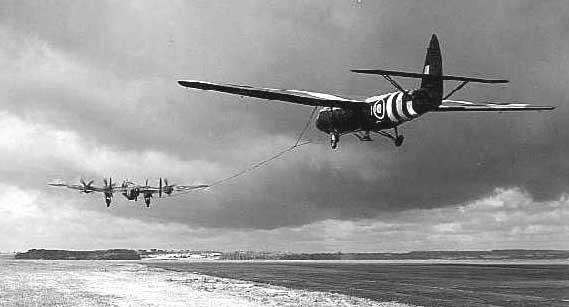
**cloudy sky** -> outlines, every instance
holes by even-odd
[[[411,250],[529,248],[569,249],[569,109],[569,6],[563,1],[364,1],[360,4],[349,0],[275,1],[4,1],[0,2],[0,80],[3,90],[0,101],[0,250],[24,250],[30,248],[185,248],[231,250],[240,249],[306,251],[404,251]],[[256,172],[208,190],[156,201],[150,209],[117,197],[108,210],[101,195],[86,195],[45,185],[52,180],[77,181],[81,176],[98,180],[112,175],[114,182],[127,178],[139,182],[164,176],[179,184],[207,183],[229,176],[292,144],[311,111],[308,107],[184,89],[176,84],[177,79],[195,79],[317,91],[348,96],[369,96],[393,90],[381,79],[349,73],[352,68],[382,68],[415,71],[420,69],[430,34],[437,33],[441,42],[445,73],[511,79],[507,86],[471,85],[454,98],[478,101],[516,101],[559,106],[554,112],[503,114],[429,114],[400,128],[407,141],[398,149],[389,141],[358,143],[354,137],[344,137],[338,151],[329,150],[327,137],[311,127],[306,138],[315,142]],[[415,80],[401,80],[409,89],[417,85]]]

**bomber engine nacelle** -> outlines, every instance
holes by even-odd
[[[105,194],[105,198],[106,206],[109,207],[110,207],[110,205],[112,201],[113,194],[108,192],[103,193]]]

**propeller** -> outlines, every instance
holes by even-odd
[[[162,179],[160,176],[159,183],[159,196],[161,199],[162,195]]]
[[[83,186],[83,193],[90,193],[92,192],[92,188],[91,186],[94,181],[95,180],[90,180],[90,181],[86,183],[82,177],[80,180],[80,182]]]
[[[173,188],[177,185],[174,184],[170,185],[169,186],[168,181],[166,177],[164,180],[164,192],[168,195],[169,195],[173,192]]]
[[[112,191],[112,188],[117,185],[112,183],[112,179],[110,176],[108,182],[106,178],[103,179],[104,187],[107,191],[108,190]]]

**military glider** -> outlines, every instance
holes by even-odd
[[[319,112],[316,122],[316,128],[330,135],[330,142],[332,149],[336,149],[341,135],[352,133],[362,141],[371,141],[370,132],[393,140],[396,146],[401,146],[403,142],[403,135],[399,134],[397,129],[399,125],[417,118],[429,112],[484,111],[496,112],[511,111],[526,111],[553,110],[553,106],[538,106],[521,103],[506,103],[494,102],[476,103],[467,101],[449,100],[451,96],[469,83],[507,83],[509,80],[489,79],[443,75],[442,58],[437,36],[433,34],[428,47],[425,62],[422,73],[418,73],[376,69],[357,69],[352,71],[356,73],[381,75],[399,91],[370,97],[363,100],[345,98],[334,95],[307,91],[265,88],[260,88],[242,85],[230,84],[221,84],[203,81],[191,80],[178,80],[181,86],[197,89],[215,91],[270,100],[277,100],[312,106],[323,107]],[[420,88],[408,91],[395,81],[391,76],[421,79]],[[445,80],[461,82],[454,89],[447,94],[443,95],[443,84]],[[385,131],[393,128],[393,134]]]

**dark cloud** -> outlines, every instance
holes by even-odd
[[[181,163],[199,160],[218,166],[214,172],[200,167],[200,173],[175,174],[176,180],[211,180],[234,173],[293,142],[311,108],[182,89],[174,81],[182,77],[274,87],[303,89],[340,94],[370,95],[391,90],[381,79],[350,74],[349,69],[361,67],[418,70],[423,61],[425,48],[431,33],[438,33],[443,50],[444,70],[450,74],[511,78],[508,88],[473,85],[456,97],[478,101],[497,100],[559,105],[554,112],[515,114],[429,114],[402,127],[407,143],[400,149],[385,141],[361,144],[351,137],[344,137],[339,152],[332,152],[325,146],[328,137],[313,130],[308,134],[318,145],[310,145],[263,170],[202,194],[162,201],[164,210],[143,213],[120,209],[118,215],[178,222],[209,227],[268,228],[305,224],[326,219],[360,219],[408,209],[445,207],[484,197],[499,187],[521,187],[538,201],[556,199],[567,190],[569,177],[567,107],[569,32],[568,9],[563,1],[484,1],[453,3],[446,1],[366,1],[360,6],[347,1],[244,1],[238,2],[185,1],[79,2],[63,5],[56,2],[27,3],[20,1],[3,1],[0,13],[2,36],[8,43],[1,52],[4,71],[0,75],[9,87],[0,109],[26,120],[64,131],[75,131],[80,138],[118,154],[158,151]],[[23,184],[31,178],[50,179],[66,160],[35,170],[26,169],[27,164],[5,169]],[[135,175],[175,172],[165,164],[139,165]],[[75,165],[76,172],[112,172],[112,168],[84,169]],[[406,87],[417,86],[413,80],[401,80]],[[121,175],[130,176],[129,171],[121,168]]]
[[[0,204],[0,211],[4,219],[0,226],[0,236],[3,250],[23,250],[32,247],[84,249],[103,248],[168,248],[232,250],[284,250],[302,252],[372,251],[449,250],[517,248],[537,249],[554,249],[567,248],[567,227],[565,222],[569,214],[569,204],[566,197],[547,202],[536,202],[520,189],[498,189],[488,196],[459,206],[433,209],[416,209],[400,212],[387,212],[376,218],[366,218],[355,221],[328,219],[300,226],[284,227],[270,230],[256,229],[229,230],[220,228],[193,227],[186,224],[151,220],[144,221],[139,218],[150,210],[132,210],[128,218],[116,216],[117,206],[100,212],[84,209],[90,205],[84,196],[50,195],[8,185],[0,184],[6,200]],[[80,203],[84,208],[71,204]]]

